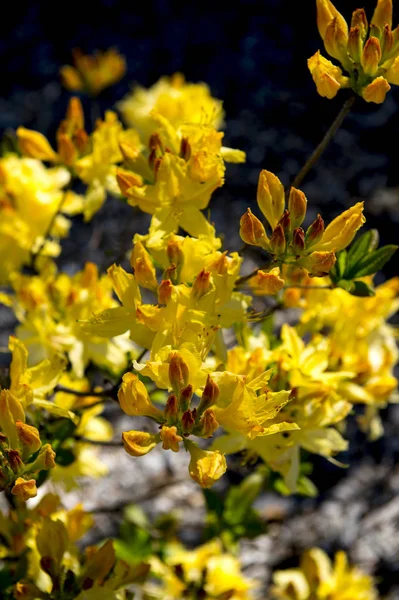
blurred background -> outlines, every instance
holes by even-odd
[[[64,116],[70,94],[62,88],[59,77],[60,66],[71,63],[71,49],[80,47],[85,53],[116,46],[127,59],[127,74],[120,82],[99,95],[100,110],[109,109],[137,83],[148,88],[162,76],[181,71],[188,81],[208,83],[214,96],[223,99],[226,114],[225,145],[247,151],[246,165],[228,165],[225,186],[215,192],[210,209],[218,230],[228,237],[228,248],[239,249],[238,220],[248,206],[254,209],[258,174],[263,167],[276,173],[286,185],[292,180],[339,111],[346,97],[342,91],[333,101],[319,97],[305,63],[322,45],[317,31],[315,1],[249,0],[223,3],[218,0],[183,3],[163,0],[141,3],[101,0],[94,3],[72,0],[68,3],[22,2],[7,4],[7,17],[0,43],[1,76],[0,127],[1,133],[23,126],[41,131],[53,140],[60,119]],[[259,508],[272,522],[268,532],[256,542],[244,543],[244,559],[250,572],[266,581],[271,567],[289,563],[302,548],[317,544],[331,551],[344,547],[352,558],[380,577],[380,589],[392,600],[399,597],[399,471],[396,465],[399,454],[399,411],[391,406],[384,414],[386,437],[371,444],[359,433],[352,435],[350,451],[342,458],[352,466],[343,470],[315,457],[313,479],[322,493],[317,499],[283,498],[267,493],[259,500]],[[355,201],[364,200],[368,227],[378,227],[383,243],[397,243],[399,212],[399,168],[398,159],[399,119],[399,88],[393,87],[383,105],[369,105],[359,99],[325,154],[301,185],[308,197],[310,221],[320,210],[327,221]],[[78,270],[83,260],[92,260],[103,268],[122,258],[131,245],[132,233],[146,228],[148,222],[118,200],[110,200],[88,225],[76,219],[69,239],[65,240],[60,266],[70,271]],[[155,487],[178,473],[179,461],[164,465],[154,452],[142,467],[118,450],[107,450],[103,455],[112,472],[112,479],[89,483],[82,493],[67,496],[71,504],[83,493],[91,508],[102,498],[104,505],[112,488],[116,504],[134,500],[133,488],[150,474]],[[151,484],[142,488],[139,500],[151,514],[179,506],[185,523],[201,522],[203,506],[200,493],[186,478],[158,496],[151,492]],[[351,12],[362,5],[371,19],[374,1],[336,0],[335,5],[349,21]],[[109,515],[99,514],[98,535],[109,535],[117,518],[117,511]],[[0,315],[0,340],[3,347],[14,323],[5,310]],[[397,274],[395,258],[387,266],[385,276]],[[394,25],[399,22],[399,5],[394,6]],[[90,114],[88,102],[83,99],[88,119]],[[126,422],[116,426],[126,429]]]

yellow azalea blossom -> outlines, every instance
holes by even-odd
[[[355,566],[349,566],[346,554],[342,550],[336,553],[334,562],[330,560],[326,553],[319,548],[312,548],[303,554],[299,568],[276,571],[273,575],[273,585],[271,589],[272,598],[276,600],[328,600],[376,600],[378,596],[372,578]]]
[[[131,129],[124,130],[115,112],[107,111],[104,120],[97,121],[95,130],[91,136],[91,151],[75,162],[76,173],[82,181],[88,185],[84,202],[84,216],[86,221],[90,220],[95,213],[100,209],[105,200],[107,192],[118,195],[119,191],[116,179],[116,165],[122,162],[123,156],[120,145],[126,144],[138,154],[141,149],[141,143],[137,132]]]
[[[43,236],[47,235],[49,227],[64,200],[64,193],[63,189],[69,182],[71,174],[63,167],[46,168],[39,160],[28,158],[21,158],[11,154],[0,159],[0,251],[2,258],[0,269],[0,283],[4,284],[8,282],[11,274],[17,271],[25,264],[29,264],[32,253],[43,245]],[[64,237],[68,232],[69,225],[61,214],[55,220],[50,234],[56,238]],[[56,241],[46,241],[41,249],[41,256],[57,256],[61,249]]]
[[[94,55],[86,55],[78,49],[73,50],[73,60],[74,66],[67,65],[61,68],[60,74],[65,87],[71,91],[85,91],[92,96],[96,96],[104,89],[111,86],[116,83],[124,76],[126,69],[126,63],[124,58],[116,49],[112,48],[104,52],[97,51]]]
[[[308,67],[316,84],[319,95],[332,99],[340,88],[350,88],[368,102],[380,104],[384,102],[386,94],[390,89],[390,83],[399,85],[399,27],[392,31],[392,0],[377,0],[377,4],[369,26],[364,9],[354,10],[349,28],[344,18],[330,0],[316,0],[317,12],[317,25],[327,53],[341,63],[342,69],[320,55],[319,51],[308,60]]]
[[[221,101],[212,97],[208,86],[203,83],[186,83],[184,75],[177,73],[168,78],[164,77],[148,89],[138,86],[118,104],[118,108],[128,126],[138,128],[146,142],[153,132],[156,125],[151,113],[155,111],[167,119],[173,127],[177,128],[186,123],[207,124],[219,129],[222,124],[224,115]]]

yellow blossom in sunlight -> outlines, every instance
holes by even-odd
[[[186,83],[184,75],[177,73],[168,78],[164,77],[148,89],[138,86],[118,104],[118,108],[127,124],[140,130],[144,139],[148,140],[155,127],[155,123],[151,115],[154,110],[169,120],[172,126],[176,128],[187,123],[209,124],[219,129],[222,124],[224,114],[221,101],[212,97],[208,86],[204,83]]]
[[[353,12],[350,29],[343,17],[330,0],[316,0],[317,12],[317,25],[327,53],[341,64],[343,71],[321,55],[319,51],[308,60],[308,67],[316,84],[319,95],[332,99],[340,88],[350,88],[368,102],[380,104],[384,102],[386,94],[390,89],[389,83],[397,85],[399,81],[399,27],[392,31],[392,0],[377,0],[377,4],[369,26],[364,9],[358,9]]]
[[[123,432],[122,434],[122,438],[125,450],[129,454],[136,457],[145,455],[149,452],[159,443],[160,439],[160,435],[158,434],[156,435],[140,431],[133,431]]]
[[[372,578],[355,566],[349,566],[346,554],[342,550],[336,553],[334,562],[330,560],[326,553],[319,548],[313,548],[303,553],[299,567],[277,571],[273,575],[273,586],[271,590],[272,598],[276,600],[331,600],[377,600],[378,596]]]
[[[186,442],[190,453],[191,458],[189,466],[189,474],[202,488],[210,488],[225,472],[227,468],[226,460],[223,454],[218,451],[211,451],[203,450],[191,442]]]
[[[86,55],[80,50],[76,48],[73,52],[73,67],[68,65],[61,68],[60,72],[63,83],[66,88],[72,91],[85,91],[91,95],[96,96],[104,89],[111,86],[119,81],[124,75],[126,71],[126,63],[124,58],[116,49],[112,48],[104,52],[97,51],[94,55]]]

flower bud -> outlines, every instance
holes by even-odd
[[[262,170],[259,177],[257,192],[257,200],[259,207],[273,230],[275,229],[284,211],[285,201],[284,188],[278,177],[269,171]]]
[[[264,227],[260,220],[254,215],[249,208],[248,208],[246,213],[241,217],[240,222],[240,236],[245,243],[251,245],[259,246],[265,248],[267,247],[269,241]]]
[[[34,479],[26,480],[21,477],[18,477],[12,489],[11,488],[11,493],[19,498],[24,501],[26,501],[36,496],[37,494],[36,482]]]
[[[146,416],[158,420],[162,417],[161,411],[153,405],[148,394],[148,392],[143,382],[135,375],[131,373],[125,373],[122,379],[122,383],[118,392],[118,398],[121,408],[126,414],[134,416]]]
[[[274,230],[272,235],[270,239],[270,246],[272,254],[279,256],[285,253],[286,247],[286,240],[285,236],[284,231],[281,225],[277,225],[277,226]]]
[[[225,456],[218,451],[208,451],[200,449],[197,445],[187,440],[186,443],[191,456],[189,467],[189,474],[202,488],[210,488],[225,472],[227,468]]]
[[[363,215],[364,203],[359,202],[342,213],[331,222],[325,230],[321,238],[317,244],[312,244],[312,250],[329,251],[337,252],[344,249],[350,244],[359,228],[364,224],[365,220]],[[308,248],[310,244],[306,238],[306,244]]]
[[[81,102],[79,98],[75,96],[70,98],[67,110],[66,116],[66,120],[71,127],[75,130],[84,130],[84,115],[83,108]]]
[[[173,287],[173,285],[170,279],[164,279],[158,287],[157,293],[158,299],[159,304],[162,304],[167,305],[172,295]]]
[[[0,390],[0,428],[7,437],[10,448],[17,449],[18,447],[18,439],[16,421],[25,421],[25,415],[21,404],[17,398],[8,390]]]
[[[190,434],[192,431],[194,427],[195,423],[195,418],[193,413],[194,412],[189,409],[183,413],[181,420],[182,425],[183,429],[186,434]]]
[[[289,234],[291,229],[291,221],[290,214],[288,210],[284,210],[283,214],[278,223],[283,229],[285,235],[287,238]]]
[[[160,441],[160,434],[151,434],[146,432],[131,430],[131,431],[121,433],[125,451],[130,455],[136,457],[143,456],[152,450]]]
[[[57,135],[57,140],[58,152],[60,156],[63,163],[68,166],[72,166],[78,158],[78,152],[71,138],[67,134],[61,133]]]
[[[24,465],[18,450],[9,450],[8,455],[8,461],[11,468],[14,473],[18,473],[23,467]]]
[[[371,102],[379,104],[383,103],[385,99],[387,92],[392,88],[384,77],[380,76],[373,80],[369,85],[362,89],[362,96],[366,102]]]
[[[32,454],[38,451],[41,446],[41,442],[39,432],[35,427],[26,424],[18,420],[16,423],[17,434],[22,450],[22,454],[24,461]]]
[[[307,206],[307,199],[305,195],[301,190],[291,187],[289,196],[288,205],[288,209],[290,214],[291,222],[291,228],[294,229],[300,226],[304,220],[306,214]]]
[[[379,27],[382,30],[386,24],[392,27],[392,15],[393,9],[392,0],[377,0],[377,4],[371,21],[372,25]]]
[[[64,555],[67,550],[69,542],[67,530],[65,524],[60,520],[53,520],[48,517],[43,520],[42,525],[36,538],[37,549],[41,557],[44,558],[50,557],[54,561],[51,570],[56,573],[59,572]]]
[[[193,283],[192,288],[192,296],[197,302],[206,294],[210,291],[212,287],[211,276],[210,272],[203,269],[199,274],[198,274]]]
[[[360,63],[363,49],[363,41],[361,37],[360,27],[358,25],[351,28],[349,33],[348,44],[348,52],[352,59],[356,63]]]
[[[32,473],[38,472],[42,470],[47,470],[55,467],[55,458],[56,454],[53,450],[50,444],[43,445],[41,450],[34,462],[27,465]]]
[[[169,427],[164,425],[160,432],[160,438],[162,442],[162,448],[165,450],[171,449],[174,453],[179,451],[179,442],[183,441],[183,438],[177,434],[177,430],[176,426]]]
[[[184,254],[181,248],[182,243],[177,240],[172,238],[168,242],[167,246],[166,251],[169,261],[169,263],[174,265],[177,267],[182,266],[184,261]]]
[[[219,388],[217,384],[212,379],[208,374],[206,383],[201,398],[200,402],[197,409],[198,414],[200,415],[207,409],[212,406],[217,402],[219,395]]]
[[[60,69],[60,73],[63,85],[67,89],[71,91],[80,91],[85,87],[80,76],[76,69],[69,65],[65,65]]]
[[[347,54],[348,32],[346,22],[344,30],[342,27],[339,20],[334,17],[327,27],[324,42],[325,48],[329,55],[337,59],[344,65],[347,61]]]
[[[19,127],[16,132],[20,149],[23,155],[28,157],[46,161],[55,162],[58,158],[57,154],[54,152],[45,136],[38,132],[21,127]]]
[[[280,276],[280,267],[276,267],[267,272],[259,269],[255,276],[250,279],[248,283],[253,293],[258,296],[269,295],[275,295],[281,290],[284,285],[284,280]]]
[[[178,352],[172,352],[169,356],[169,378],[171,386],[175,394],[179,396],[181,390],[187,386],[189,381],[189,370],[187,365],[183,359]]]
[[[86,548],[86,553],[88,556],[82,578],[83,582],[96,581],[100,584],[102,584],[109,574],[114,565],[116,559],[114,546],[112,540],[108,540],[99,548],[90,547]],[[81,586],[89,589],[88,584]]]
[[[315,244],[320,241],[323,235],[324,231],[324,222],[320,214],[318,214],[315,220],[308,228],[306,232],[305,238],[306,246],[308,247]]]
[[[375,37],[370,37],[365,44],[361,58],[361,63],[364,71],[366,75],[373,77],[377,72],[378,68],[382,55],[381,48],[379,40]]]
[[[317,24],[321,38],[324,40],[326,32],[328,26],[334,18],[337,20],[339,26],[342,30],[347,32],[347,25],[345,20],[341,13],[338,11],[330,0],[316,0],[317,14]]]
[[[364,9],[363,8],[357,9],[352,13],[351,28],[359,27],[360,38],[364,42],[367,36],[368,30],[368,23],[366,14]]]
[[[315,251],[305,258],[302,259],[297,263],[304,267],[308,270],[311,277],[320,277],[328,275],[330,271],[334,265],[336,261],[336,257],[334,252],[330,251]]]
[[[193,389],[192,385],[189,384],[189,385],[182,389],[180,394],[179,401],[179,408],[180,412],[184,412],[190,407],[191,401],[193,394]]]
[[[156,277],[156,272],[153,263],[149,254],[141,242],[137,241],[134,245],[130,261],[137,283],[142,286],[153,291],[157,288],[158,284]]]
[[[207,409],[204,413],[198,425],[195,429],[194,432],[198,437],[209,438],[213,436],[214,432],[218,429],[219,425],[215,417],[215,415],[212,409]]]
[[[300,256],[304,250],[305,248],[305,235],[304,230],[300,227],[296,229],[295,229],[293,233],[292,248],[292,250],[295,256]]]
[[[382,58],[381,62],[384,62],[386,58],[385,57],[389,56],[394,44],[394,38],[391,29],[389,25],[385,25],[383,29],[381,41]]]
[[[164,415],[166,419],[168,424],[171,425],[177,422],[179,410],[179,404],[176,395],[172,394],[168,397],[164,411]]]
[[[141,177],[131,172],[121,168],[116,168],[116,179],[119,186],[121,192],[123,196],[128,197],[129,195],[129,190],[133,187],[142,187],[143,182]]]

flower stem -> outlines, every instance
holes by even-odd
[[[287,188],[286,196],[288,199],[291,187],[298,188],[308,173],[317,162],[329,144],[340,127],[353,106],[356,99],[356,95],[351,95],[344,103],[340,111],[331,125],[325,135],[294,179],[291,185]]]

